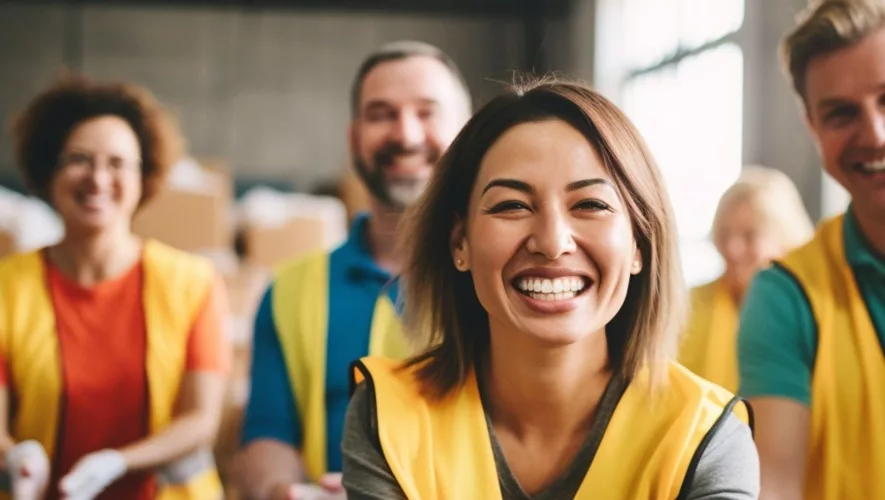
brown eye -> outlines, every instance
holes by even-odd
[[[573,209],[587,211],[598,211],[603,210],[610,211],[611,207],[607,204],[599,200],[593,199],[585,199],[587,200],[582,200],[573,206]]]
[[[90,164],[92,160],[91,156],[83,153],[75,153],[68,153],[62,157],[62,165],[71,166],[82,166]]]
[[[824,116],[824,119],[828,124],[839,125],[847,123],[857,115],[857,111],[856,108],[848,106],[840,106],[827,111]]]
[[[521,210],[529,210],[529,207],[524,203],[519,201],[509,200],[498,204],[485,212],[491,214],[514,212]]]

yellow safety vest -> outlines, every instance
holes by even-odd
[[[737,333],[739,321],[738,307],[733,299],[723,278],[693,289],[691,293],[691,316],[689,326],[680,350],[679,360],[684,366],[698,375],[732,392],[738,392],[739,378],[737,364]]]
[[[374,392],[378,438],[385,458],[407,498],[414,500],[473,498],[488,500],[501,499],[498,475],[475,374],[471,373],[462,387],[441,401],[429,401],[423,397],[413,369],[402,370],[399,363],[384,358],[368,357],[355,364],[353,375],[355,383],[368,378],[368,388]],[[732,410],[745,422],[749,422],[749,411],[727,391],[698,377],[676,363],[669,366],[669,381],[661,393],[652,395],[641,374],[627,387],[612,417],[592,463],[575,498],[581,500],[598,499],[675,499],[688,492],[702,442]]]
[[[0,262],[0,347],[6,356],[17,405],[11,420],[10,432],[16,441],[32,439],[39,441],[51,458],[56,448],[63,380],[54,311],[47,285],[46,270],[39,252],[12,255]],[[213,269],[208,261],[150,240],[145,243],[143,263],[144,269],[143,297],[147,336],[146,370],[150,396],[149,411],[150,433],[155,434],[167,427],[174,417],[174,409],[183,377],[188,336],[200,308],[208,295],[213,279]],[[221,498],[224,492],[213,461],[176,483],[166,484],[159,480],[159,500],[201,500]],[[171,464],[167,470],[157,471],[160,477],[181,476],[174,471],[176,464]],[[206,450],[200,450],[180,461],[194,463],[193,456],[205,455]]]
[[[811,242],[788,255],[781,264],[798,280],[810,303],[817,327],[817,347],[811,391],[811,434],[806,475],[806,499],[885,499],[885,426],[885,356],[865,303],[856,283],[852,270],[846,259],[844,245],[844,216],[839,216],[822,223],[816,236]]]
[[[329,299],[329,255],[324,252],[317,252],[284,264],[277,270],[273,284],[272,305],[273,316],[302,424],[303,436],[302,456],[308,477],[316,482],[327,472],[326,385],[326,371]],[[393,303],[385,293],[380,295],[375,305],[370,333],[369,353],[404,360],[410,353],[410,347],[404,335]]]

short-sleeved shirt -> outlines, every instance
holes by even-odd
[[[340,471],[342,462],[340,445],[349,398],[349,367],[351,362],[368,354],[371,327],[376,301],[385,292],[392,300],[396,299],[398,285],[390,274],[375,263],[367,243],[368,215],[360,214],[352,224],[347,240],[330,254],[329,265],[328,328],[325,385],[326,393],[327,465],[329,471]],[[270,285],[261,302],[255,319],[251,376],[251,391],[245,414],[242,438],[243,446],[257,439],[273,439],[300,449],[303,441],[301,420],[287,370],[272,311],[273,284]]]
[[[817,325],[810,305],[801,286],[791,274],[781,267],[772,266],[756,276],[745,298],[740,320],[739,341],[740,394],[744,397],[780,397],[790,399],[811,407],[811,384],[817,348]],[[845,254],[880,341],[880,345],[885,345],[885,257],[877,255],[866,240],[849,208],[844,220]]]
[[[141,261],[121,276],[85,288],[63,274],[44,257],[50,297],[54,308],[61,359],[61,373],[64,387],[55,457],[51,457],[53,468],[49,498],[58,498],[57,483],[85,454],[108,448],[118,449],[147,437],[149,406],[146,366],[147,334],[142,296],[144,272]],[[226,373],[230,364],[230,354],[226,347],[223,325],[227,309],[227,302],[223,281],[218,276],[190,331],[186,355],[186,370]],[[149,499],[154,497],[155,485],[148,473],[129,474],[106,489],[98,499]],[[0,353],[0,385],[6,387],[10,380],[6,362],[10,353]]]

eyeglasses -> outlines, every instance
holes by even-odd
[[[91,153],[75,152],[61,154],[59,158],[59,165],[61,170],[67,173],[72,174],[90,173],[101,164],[105,166],[111,173],[126,171],[139,170],[142,164],[140,159],[130,158],[124,158],[117,156],[103,156],[104,161],[100,161],[100,157]]]

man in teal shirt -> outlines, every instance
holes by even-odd
[[[757,274],[745,300],[741,317],[739,353],[741,376],[740,393],[745,397],[777,397],[792,400],[808,408],[811,404],[811,381],[817,349],[817,325],[810,305],[800,284],[785,268],[775,265]],[[850,209],[845,218],[844,234],[846,255],[881,342],[885,346],[885,261],[867,243]]]
[[[877,370],[850,369],[832,360],[851,359],[851,366],[883,362],[882,346],[885,342],[885,171],[885,68],[885,5],[874,0],[815,2],[783,44],[794,88],[801,100],[807,122],[828,173],[850,193],[853,201],[842,219],[823,224],[813,242],[757,275],[743,303],[739,336],[740,393],[752,403],[756,416],[755,436],[760,455],[763,498],[791,499],[810,498],[855,498],[854,492],[863,491],[862,498],[874,498],[881,482],[862,470],[883,470],[885,463],[879,463],[881,450],[870,450],[876,441],[852,442],[841,423],[849,421],[829,418],[836,413],[863,416],[885,414],[885,396],[845,385],[862,383],[864,387],[885,387],[885,380],[863,379]],[[834,410],[833,398],[811,399],[817,378],[841,388],[853,399]],[[825,335],[829,345],[852,345],[855,349],[829,350],[822,359],[819,341]],[[856,351],[872,347],[880,350],[879,356],[861,357]],[[812,304],[828,304],[835,313],[822,315]],[[873,325],[869,335],[851,325]],[[831,287],[814,286],[830,282]]]

